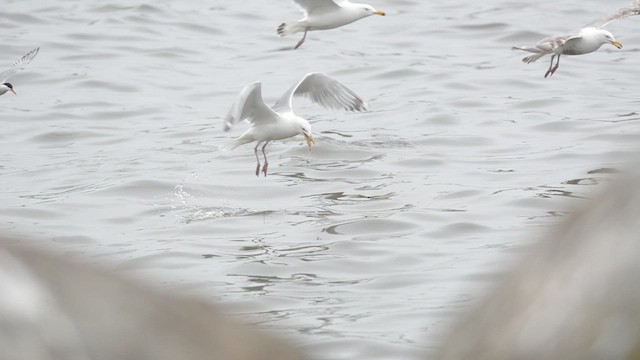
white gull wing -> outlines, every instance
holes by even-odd
[[[323,12],[331,12],[341,7],[333,0],[293,0],[300,8],[306,16],[312,12],[318,13]],[[341,1],[338,1],[339,3],[347,1],[345,0]]]
[[[566,39],[562,45],[563,47],[563,53],[568,54],[570,54],[576,50],[574,50],[577,45],[579,40],[580,40],[584,37],[582,36],[572,36],[567,39]]]
[[[278,112],[293,112],[293,96],[305,96],[311,99],[315,103],[327,108],[340,109],[344,109],[348,111],[363,111],[367,110],[365,101],[344,85],[336,80],[322,73],[309,73],[300,81],[289,89],[276,103],[272,109]]]
[[[39,47],[28,53],[18,60],[13,63],[10,68],[0,73],[0,81],[3,83],[7,81],[11,77],[24,68],[24,66],[30,63],[35,57],[38,53]]]
[[[280,116],[265,104],[261,94],[261,82],[255,82],[248,85],[242,90],[225,118],[224,126],[224,130],[228,131],[234,124],[243,120],[246,120],[253,124],[267,122],[276,121]]]
[[[611,14],[607,16],[597,20],[585,26],[586,27],[590,27],[601,28],[614,21],[617,20],[636,15],[640,15],[640,0],[633,0],[627,7],[621,8]]]

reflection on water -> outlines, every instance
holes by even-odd
[[[179,287],[238,306],[244,319],[294,335],[299,344],[319,359],[405,359],[432,348],[457,312],[465,309],[528,244],[529,232],[554,224],[615,176],[626,160],[637,155],[638,131],[636,63],[640,37],[639,21],[616,22],[615,33],[625,40],[625,51],[600,51],[588,56],[567,58],[562,73],[543,79],[544,64],[524,65],[510,48],[562,30],[561,24],[582,24],[612,9],[596,0],[518,4],[504,0],[431,2],[377,0],[375,5],[388,11],[382,22],[362,22],[324,33],[297,51],[289,51],[289,40],[276,37],[275,29],[282,19],[300,16],[293,3],[200,1],[185,3],[130,3],[123,0],[43,3],[10,0],[0,14],[4,58],[13,59],[37,45],[42,52],[29,68],[12,79],[20,89],[20,96],[3,96],[0,139],[0,211],[4,232],[29,234],[44,240],[30,244],[77,258],[99,258],[116,268],[161,286]],[[327,111],[302,99],[295,101],[296,114],[309,118],[319,142],[310,152],[299,137],[270,144],[270,175],[256,179],[253,148],[247,145],[230,152],[222,149],[245,129],[224,133],[221,122],[242,85],[260,80],[270,85],[266,94],[282,94],[294,80],[314,70],[338,77],[366,99],[372,111],[356,114]]]

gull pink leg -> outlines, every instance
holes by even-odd
[[[305,31],[305,32],[302,39],[300,40],[294,48],[294,50],[298,48],[303,44],[305,40],[307,35],[307,31]]]
[[[559,66],[560,55],[558,55],[556,64],[552,70],[550,74],[550,76],[554,74],[558,68]]]
[[[259,160],[258,153],[258,148],[260,143],[258,142],[254,149],[254,153],[255,153],[257,163],[256,172],[255,171],[256,176],[259,176],[260,169],[260,165],[261,165]]]
[[[553,62],[556,55],[554,55],[556,54],[552,55],[549,67],[547,71],[544,76],[546,78],[551,75],[552,75],[553,71]]]
[[[262,150],[264,157],[264,165],[262,171],[265,177],[267,176],[268,162],[266,154],[265,149],[269,141],[268,141],[263,145]]]

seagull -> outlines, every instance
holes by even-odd
[[[384,16],[385,12],[377,10],[370,5],[357,3],[352,3],[347,0],[292,0],[299,6],[305,15],[301,20],[289,23],[282,23],[277,29],[278,36],[282,37],[300,32],[304,32],[304,36],[293,49],[296,49],[304,43],[308,31],[333,29],[372,15],[379,15]]]
[[[271,108],[266,105],[261,94],[261,82],[255,82],[246,86],[241,92],[225,118],[224,127],[226,132],[236,123],[243,120],[247,120],[251,126],[246,132],[231,143],[229,148],[232,150],[246,143],[257,142],[254,151],[257,160],[256,177],[260,174],[260,161],[257,148],[263,143],[262,150],[264,158],[263,175],[267,177],[268,162],[265,150],[268,143],[274,140],[282,140],[302,133],[310,150],[315,143],[311,131],[311,126],[307,120],[294,114],[293,109],[293,98],[297,96],[306,96],[316,103],[326,108],[343,109],[350,111],[366,111],[366,104],[360,97],[340,82],[322,73],[309,73],[282,95],[278,101]]]
[[[536,61],[546,55],[551,54],[551,62],[547,71],[544,76],[545,78],[554,74],[558,68],[561,55],[580,55],[590,53],[595,51],[605,44],[610,44],[621,50],[622,44],[616,40],[611,32],[601,29],[606,25],[616,20],[636,15],[640,15],[640,0],[635,0],[629,6],[617,10],[616,12],[589,24],[573,34],[559,35],[554,35],[541,40],[534,46],[513,47],[512,49],[530,52],[535,54],[523,58],[522,61],[528,64]],[[554,67],[554,60],[557,56],[557,61]]]
[[[39,47],[38,47],[28,53],[18,60],[13,63],[10,68],[0,73],[0,79],[2,82],[0,85],[0,95],[4,95],[6,92],[10,91],[17,95],[11,83],[6,81],[20,70],[21,70],[35,58],[39,51]]]

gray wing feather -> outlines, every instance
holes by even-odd
[[[309,73],[302,80],[290,88],[276,103],[273,108],[275,111],[284,112],[293,112],[293,96],[304,96],[309,98],[315,103],[327,108],[342,109],[349,111],[363,111],[367,110],[365,101],[347,87],[336,80],[322,73]]]
[[[584,27],[592,27],[601,28],[614,21],[617,20],[636,15],[640,15],[640,0],[635,0],[626,7],[619,9],[615,12],[605,17],[595,21]]]
[[[35,58],[39,50],[39,46],[25,55],[13,63],[10,68],[0,73],[0,79],[3,83],[7,81],[10,77],[14,75],[21,70]]]
[[[254,82],[243,89],[236,100],[225,118],[224,125],[224,130],[227,131],[236,123],[245,120],[249,121],[250,123],[274,121],[278,118],[278,114],[273,111],[265,104],[261,94],[261,82]]]
[[[580,38],[579,36],[565,35],[553,35],[539,41],[535,46],[537,48],[544,52],[549,53],[553,52],[557,48],[563,46],[568,40]]]

